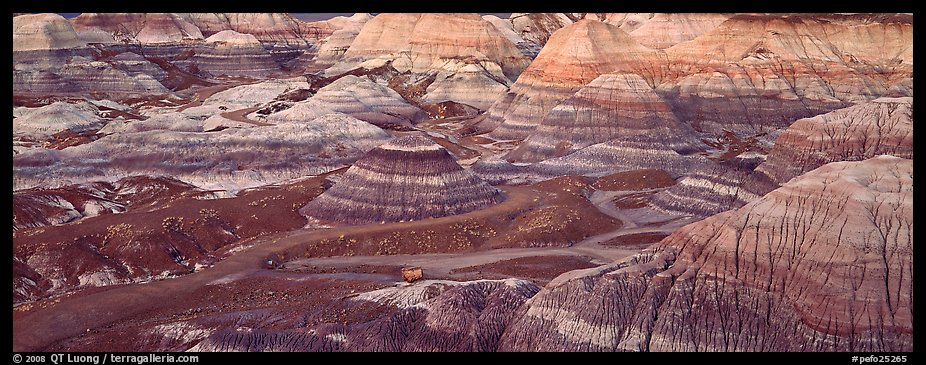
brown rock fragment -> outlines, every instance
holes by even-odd
[[[423,277],[423,270],[419,267],[405,267],[401,269],[402,278],[405,282],[412,283],[419,280]]]

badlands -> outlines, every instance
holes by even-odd
[[[913,350],[913,16],[905,14],[762,14],[514,13],[507,17],[475,14],[357,14],[307,22],[287,13],[84,13],[70,18],[50,13],[13,15],[13,293],[13,351],[675,351],[904,352]],[[420,268],[421,277],[402,278],[405,268]]]

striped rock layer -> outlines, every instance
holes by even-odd
[[[750,184],[750,189],[759,194],[763,194],[799,175],[830,162],[860,160],[886,154],[909,159],[913,158],[913,97],[902,98],[881,98],[865,103],[809,118],[798,120],[782,133],[769,153],[767,160],[756,169],[757,179],[768,184]]]
[[[414,73],[419,73],[440,69],[441,65],[449,60],[471,57],[477,59],[494,63],[502,68],[506,77],[513,80],[526,68],[531,59],[522,55],[516,46],[506,38],[490,23],[475,13],[436,14],[432,13],[417,14],[397,13],[383,13],[366,22],[361,30],[344,54],[341,62],[333,68],[331,75],[347,71],[370,59],[381,57],[395,60],[392,64],[401,71],[409,70]]]
[[[856,161],[880,155],[889,155],[913,159],[912,128],[912,98],[884,98],[797,121],[779,136],[764,162],[757,166],[738,158],[724,162],[707,164],[692,170],[674,186],[654,195],[651,203],[655,208],[670,213],[705,217],[728,210],[738,208],[758,198],[801,174],[831,162]]]
[[[335,222],[345,224],[362,224],[418,220],[460,214],[490,206],[503,200],[501,192],[462,168],[448,151],[423,135],[406,135],[375,148],[353,164],[335,185],[300,210],[303,215],[322,222]]]
[[[343,114],[335,113],[308,120],[247,128],[233,128],[207,133],[187,132],[168,129],[132,131],[111,134],[89,143],[58,150],[38,148],[22,152],[13,157],[13,170],[14,190],[39,186],[54,187],[90,181],[113,180],[133,175],[168,176],[208,189],[236,190],[328,172],[348,165],[376,146],[388,140],[389,135],[375,126]],[[173,118],[184,120],[180,114]],[[175,129],[189,130],[183,127]]]
[[[729,210],[738,208],[760,197],[749,189],[749,183],[756,164],[738,158],[718,162],[706,161],[686,173],[684,177],[678,180],[677,184],[655,194],[651,200],[651,204],[655,209],[672,214],[677,214],[701,217],[706,217]]]
[[[806,174],[744,207],[688,225],[638,255],[610,265],[565,273],[551,282],[522,306],[500,340],[499,350],[534,351],[912,351],[912,291],[912,161],[887,155],[863,161],[831,163]]]
[[[551,110],[527,140],[517,149],[506,156],[508,160],[519,162],[534,162],[565,155],[594,144],[615,140],[646,145],[653,149],[669,149],[675,151],[689,151],[695,149],[698,143],[694,136],[695,132],[688,125],[678,121],[670,108],[641,76],[634,74],[605,74],[596,78],[570,98]]]
[[[614,26],[596,21],[583,20],[564,28],[554,34],[528,68],[524,71],[505,96],[494,103],[478,126],[481,130],[493,130],[488,136],[498,139],[522,139],[528,136],[551,109],[570,97],[583,86],[602,74],[610,72],[631,72],[642,74],[653,65],[656,54],[653,50],[640,45],[625,32]]]
[[[690,40],[713,29],[731,16],[726,14],[704,13],[512,13],[508,20],[512,24],[512,28],[526,41],[543,46],[554,32],[564,27],[583,19],[595,20],[616,26],[629,33],[642,45],[655,49],[664,49],[679,43]]]
[[[676,117],[696,130],[721,135],[725,129],[740,135],[753,135],[787,127],[794,120],[828,112],[885,95],[910,96],[911,89],[903,86],[912,75],[912,18],[904,15],[740,15],[734,16],[691,39],[659,51],[642,46],[635,37],[623,30],[644,32],[659,23],[650,21],[638,27],[627,26],[638,21],[626,20],[619,26],[606,23],[616,18],[605,17],[604,23],[586,18],[557,30],[531,65],[512,87],[508,94],[490,108],[486,118],[477,125],[480,130],[491,131],[489,136],[498,139],[522,139],[528,136],[550,111],[595,77],[604,73],[635,73],[643,77],[671,106]],[[605,37],[606,31],[587,31],[613,29],[610,33],[621,32],[623,37]],[[538,82],[540,72],[546,76],[546,82]]]
[[[408,103],[402,96],[392,89],[378,84],[365,77],[349,75],[343,77],[320,89],[309,101],[316,104],[321,104],[331,110],[347,114],[364,121],[380,126],[413,124],[425,116],[424,112],[419,108]]]
[[[62,62],[47,68],[37,69],[23,69],[15,64],[15,60],[21,57],[46,57],[48,53],[57,51],[27,51],[28,55],[14,53],[13,92],[17,94],[22,93],[44,95],[42,96],[72,93],[101,93],[117,97],[163,94],[169,92],[158,80],[147,74],[121,70],[121,65],[92,60],[82,56],[70,56],[62,55]]]
[[[102,41],[107,40],[101,35],[106,34],[110,37],[107,42],[100,43],[113,43],[126,42],[145,44],[179,43],[186,41],[201,40],[205,37],[198,27],[177,14],[169,13],[83,13],[74,18],[71,22],[78,33],[86,37],[93,37],[95,41]]]
[[[537,182],[564,175],[601,176],[619,171],[627,171],[643,169],[660,169],[675,177],[687,175],[695,171],[700,171],[711,164],[704,157],[697,155],[683,155],[671,149],[654,148],[651,144],[614,139],[610,141],[593,145],[568,155],[549,159],[529,165],[513,163],[499,158],[481,160],[472,166],[472,171],[482,178],[494,184],[516,184],[526,182]]]
[[[196,47],[196,54],[188,61],[199,69],[215,76],[225,75],[232,76],[264,76],[280,71],[280,65],[274,61],[272,56],[262,45],[256,37],[250,34],[244,34],[229,30],[224,30],[206,38],[206,44]]]
[[[688,42],[678,44],[665,50],[672,73],[679,75],[656,88],[672,104],[677,116],[699,130],[716,133],[724,129],[733,131],[740,135],[760,133],[786,127],[795,120],[820,114],[885,95],[893,85],[912,75],[912,18],[902,15],[737,15],[710,31]]]
[[[166,324],[186,333],[196,332],[204,337],[189,351],[346,351],[369,352],[374,351],[397,352],[427,351],[484,352],[496,351],[498,341],[516,309],[540,289],[528,280],[506,279],[461,282],[442,280],[423,280],[407,286],[390,287],[362,293],[347,300],[331,304],[359,310],[376,304],[377,309],[372,320],[347,324],[319,323],[306,330],[305,325],[296,323],[297,315],[283,316],[267,311],[251,311],[247,314],[218,314],[187,321],[176,321]],[[248,326],[254,330],[239,331],[240,326]],[[273,327],[262,325],[269,320],[275,323]],[[189,347],[190,341],[173,349]],[[216,330],[202,331],[203,327]]]
[[[315,61],[320,64],[330,66],[340,60],[364,26],[373,16],[367,13],[357,13],[350,17],[334,17],[327,22],[336,25],[340,28],[335,30],[330,36],[324,39],[324,43],[319,47]]]
[[[132,43],[151,44],[175,43],[196,40],[200,40],[226,30],[253,35],[262,42],[299,46],[304,46],[319,35],[318,29],[287,14],[281,13],[82,13],[71,21],[76,31],[84,37],[103,43],[128,41]]]
[[[204,36],[208,37],[224,30],[230,30],[240,33],[253,35],[261,42],[301,47],[305,46],[331,34],[331,30],[322,22],[314,24],[304,22],[286,13],[180,13],[179,16],[199,28]]]
[[[63,17],[57,14],[45,14],[20,15],[13,17],[13,51],[47,50],[86,47],[86,43],[80,40],[70,23]]]
[[[101,128],[105,122],[97,114],[98,110],[91,105],[85,103],[73,104],[60,101],[41,107],[26,109],[26,114],[12,120],[12,131],[15,136],[26,136],[34,138],[47,137],[63,131],[81,132]]]

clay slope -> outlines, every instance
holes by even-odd
[[[189,62],[195,65],[198,69],[214,76],[226,75],[233,76],[243,75],[248,76],[264,76],[280,71],[280,65],[276,63],[271,55],[254,35],[239,33],[232,30],[224,30],[205,38],[205,46],[197,48],[196,52]]]
[[[350,17],[335,17],[326,22],[339,28],[330,35],[324,39],[324,43],[319,47],[315,62],[329,67],[340,60],[364,26],[373,16],[367,13],[357,13]]]
[[[174,179],[163,177],[152,178],[135,176],[122,179],[113,183],[99,182],[67,186],[54,189],[32,189],[13,192],[13,231],[50,225],[58,225],[68,223],[85,218],[99,215],[125,212],[129,208],[138,211],[151,206],[165,204],[175,199],[186,196],[197,196],[207,198],[221,195],[214,192],[206,192]]]
[[[655,49],[665,49],[680,43],[691,40],[714,29],[732,16],[727,14],[707,13],[658,13],[646,20],[635,29],[628,31],[642,45]],[[630,22],[639,22],[631,19]]]
[[[502,198],[501,192],[487,184],[461,167],[448,151],[424,135],[413,134],[401,137],[375,148],[353,164],[333,187],[301,209],[301,213],[309,217],[310,222],[354,224],[407,221],[441,217],[469,212],[500,202]]]
[[[491,131],[489,136],[498,139],[524,139],[551,110],[601,73],[635,73],[643,77],[670,106],[676,117],[696,130],[720,136],[727,131],[746,137],[785,128],[795,120],[824,113],[885,95],[910,96],[909,80],[912,76],[912,19],[904,15],[736,15],[714,26],[726,16],[706,18],[701,33],[692,30],[691,39],[661,50],[653,50],[639,44],[646,34],[658,35],[664,25],[683,26],[684,21],[668,22],[661,16],[652,16],[642,24],[628,15],[621,18],[615,14],[595,15],[604,22],[592,21],[587,13],[583,19],[556,31],[563,34],[563,41],[555,42],[555,34],[505,97],[495,103],[477,127],[478,131]],[[598,29],[609,23],[613,32],[624,30],[623,37],[594,36],[608,33],[581,31],[583,24],[599,24]]]
[[[640,45],[625,32],[614,26],[591,20],[582,20],[556,32],[535,59],[512,86],[509,92],[490,107],[485,118],[478,125],[479,130],[492,130],[489,136],[498,139],[522,139],[528,136],[551,109],[570,97],[583,86],[602,74],[610,72],[617,73],[627,72],[641,74],[652,86],[660,73],[655,51]]]
[[[23,95],[40,98],[51,95],[72,94],[81,94],[82,98],[88,94],[125,97],[136,96],[142,94],[159,94],[169,92],[159,81],[163,76],[163,70],[144,61],[138,62],[122,59],[116,59],[101,61],[99,52],[77,38],[77,34],[66,20],[55,14],[38,14],[14,16],[13,47],[13,92],[18,96]],[[143,69],[152,73],[138,72]]]
[[[729,210],[739,208],[761,196],[754,193],[752,187],[754,170],[759,163],[753,159],[735,158],[730,160],[722,161],[706,160],[685,172],[685,176],[680,179],[676,185],[654,194],[651,200],[652,206],[658,210],[670,214],[706,217]]]
[[[59,14],[44,14],[21,15],[13,17],[13,51],[50,50],[86,47],[86,44],[79,39],[74,29],[66,19]]]
[[[912,19],[902,15],[875,16],[860,14],[850,16],[828,15],[737,15],[710,31],[690,41],[678,44],[666,50],[672,72],[677,77],[657,87],[658,92],[671,103],[678,117],[692,124],[696,129],[720,135],[723,129],[733,131],[740,135],[751,135],[786,127],[795,120],[820,114],[885,95],[892,86],[912,75]]]
[[[96,40],[106,40],[101,34],[107,34],[111,37],[108,43],[127,42],[145,44],[161,44],[186,42],[203,39],[204,35],[198,27],[177,14],[169,13],[83,13],[71,20],[76,31],[86,37],[96,38]]]
[[[308,45],[308,39],[317,38],[319,30],[287,14],[279,13],[83,13],[71,20],[76,32],[89,39],[105,40],[109,35],[109,41],[118,43],[126,41],[144,44],[156,44],[175,43],[203,39],[225,30],[230,30],[240,33],[253,35],[262,42],[304,46]]]
[[[98,114],[97,108],[87,103],[70,103],[59,101],[37,108],[26,108],[22,116],[13,119],[12,128],[13,135],[20,138],[39,139],[46,139],[51,136],[65,131],[74,132],[81,132],[99,130],[103,125],[103,120]]]
[[[767,160],[756,169],[757,178],[768,183],[751,185],[753,191],[762,194],[808,171],[830,162],[859,160],[886,154],[909,159],[913,159],[913,98],[880,98],[869,102],[809,118],[798,120],[782,133],[769,153]]]
[[[309,331],[299,330],[295,324],[279,322],[272,327],[263,325],[260,319],[276,317],[269,311],[254,311],[245,317],[243,313],[202,318],[190,321],[180,321],[162,325],[178,328],[200,329],[197,333],[207,335],[189,350],[194,351],[462,351],[494,351],[512,312],[539,289],[529,281],[513,279],[463,282],[430,280],[407,286],[388,287],[341,299],[336,304],[366,315],[370,319],[348,325],[318,323]],[[229,324],[242,321],[255,329],[246,333],[239,332]],[[157,339],[161,334],[154,331],[148,335]],[[326,316],[323,311],[312,316]],[[279,330],[280,326],[291,329]]]
[[[503,36],[499,32],[493,25],[474,13],[438,14],[433,13],[419,14],[385,13],[376,16],[367,22],[346,51],[340,63],[326,73],[330,75],[348,71],[361,63],[374,58],[394,59],[393,66],[402,71],[410,70],[413,74],[440,69],[444,63],[457,59],[473,58],[479,61],[493,63],[500,66],[507,78],[514,79],[521,73],[530,61],[520,53],[516,46]]]
[[[655,49],[663,49],[682,42],[690,40],[713,29],[731,16],[726,14],[699,13],[547,13],[512,13],[508,20],[514,30],[526,41],[542,47],[554,32],[564,27],[583,19],[596,20],[616,26],[629,33],[642,45]]]
[[[641,76],[633,74],[617,74],[609,73],[597,77],[571,97],[550,111],[535,130],[518,148],[507,155],[506,160],[518,162],[535,162],[569,154],[594,144],[615,140],[649,146],[653,149],[667,149],[675,151],[691,151],[700,147],[694,132],[688,125],[680,122],[676,119],[670,108]]]
[[[253,114],[254,118],[273,124],[289,121],[297,122],[332,113],[343,113],[383,128],[405,130],[427,116],[423,110],[411,104],[394,90],[373,81],[369,77],[346,75],[333,80],[330,84],[317,80],[307,89],[297,89],[280,95]],[[317,92],[312,96],[312,90],[317,88]],[[292,99],[304,99],[293,102]]]
[[[208,37],[225,30],[230,30],[240,33],[253,35],[261,42],[303,47],[311,45],[315,41],[330,35],[332,30],[322,24],[316,23],[312,24],[306,23],[286,13],[181,13],[177,15],[199,28],[204,36]]]
[[[135,176],[111,184],[102,182],[53,190],[36,190],[17,194],[27,204],[19,207],[25,217],[34,209],[54,208],[54,204],[46,204],[49,197],[64,205],[84,199],[89,203],[100,202],[103,209],[122,209],[121,214],[101,214],[66,224],[16,230],[13,235],[14,283],[14,302],[30,301],[79,289],[163,279],[186,274],[208,267],[225,256],[235,245],[259,236],[292,230],[302,226],[304,221],[295,210],[324,190],[324,177],[312,178],[286,184],[241,192],[235,197],[229,197],[223,192],[206,192],[172,179]],[[92,207],[88,204],[83,207],[85,215]]]
[[[326,172],[345,166],[373,147],[386,141],[389,137],[384,131],[370,124],[347,116],[339,117],[332,115],[313,119],[267,126],[255,126],[243,129],[232,128],[209,133],[186,132],[167,130],[152,130],[135,133],[114,133],[90,143],[61,150],[35,149],[16,154],[13,159],[14,190],[38,186],[54,187],[87,181],[112,180],[131,175],[167,175],[207,189],[236,190]]]
[[[863,161],[830,163],[795,179],[742,208],[686,226],[638,255],[610,265],[567,273],[555,279],[522,306],[500,341],[499,350],[531,350],[574,351],[597,350],[661,351],[912,351],[912,160],[889,156],[881,156]]]

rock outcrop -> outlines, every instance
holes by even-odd
[[[584,19],[599,21],[616,26],[633,36],[640,44],[655,49],[664,49],[676,44],[693,39],[702,34],[713,29],[731,16],[726,14],[706,13],[512,13],[508,21],[515,32],[523,39],[540,47],[544,46],[552,34],[557,30]]]
[[[701,145],[691,127],[677,120],[669,107],[641,76],[634,74],[612,74],[608,73],[596,78],[571,97],[551,110],[543,119],[541,123],[520,146],[505,157],[511,162],[535,162],[566,155],[594,144],[613,141],[612,145],[631,144],[642,146],[647,150],[659,150],[666,149],[676,152],[689,152],[706,146]]]
[[[227,111],[233,111],[242,109],[262,107],[274,101],[281,96],[292,91],[309,88],[309,84],[303,76],[286,79],[273,79],[251,84],[238,86],[213,94],[204,100],[201,105],[188,108],[181,111],[184,115],[199,120]]]
[[[501,158],[490,158],[481,160],[472,166],[472,171],[482,178],[494,184],[519,184],[527,182],[538,182],[559,176],[572,175],[597,177],[617,172],[644,169],[662,169],[674,177],[686,176],[695,171],[700,171],[710,164],[705,157],[698,155],[683,155],[669,148],[657,149],[649,144],[625,141],[617,139],[610,141],[592,145],[565,156],[553,158],[532,164],[512,163]]]
[[[410,104],[395,91],[389,88],[376,83],[365,77],[347,75],[320,89],[309,101],[323,105],[331,110],[347,114],[364,121],[383,127],[399,125],[410,126],[424,117],[424,112],[417,107]]]
[[[167,89],[155,78],[164,76],[162,72],[151,66],[120,59],[105,61],[94,60],[98,55],[89,48],[22,51],[13,53],[13,94],[43,97],[51,95],[68,95],[79,94],[84,97],[91,93],[96,96],[123,98],[135,96],[168,93]],[[140,71],[139,67],[154,71],[154,76]]]
[[[275,62],[271,54],[265,50],[261,43],[254,35],[238,33],[232,30],[224,30],[205,38],[206,46],[198,47],[196,53],[189,61],[199,69],[215,76],[225,75],[230,76],[267,76],[281,70],[280,65]]]
[[[508,81],[502,74],[502,70],[490,63],[488,67],[495,66],[492,70],[487,69],[485,65],[474,63],[456,65],[459,67],[444,78],[437,80],[428,86],[422,101],[430,103],[438,103],[450,101],[471,106],[486,111],[494,102],[508,91],[509,85]]]
[[[201,319],[164,324],[184,328],[213,329],[197,331],[197,343],[189,351],[385,351],[389,352],[408,351],[494,351],[514,311],[528,298],[537,293],[538,287],[530,281],[514,279],[500,280],[481,280],[466,282],[435,280],[420,281],[408,286],[402,285],[361,293],[352,298],[340,301],[339,306],[355,307],[361,310],[371,305],[379,306],[381,312],[369,321],[347,325],[325,323],[314,325],[307,331],[295,325],[284,330],[267,326],[261,320],[273,315],[265,311],[213,316]],[[247,326],[248,332],[237,331],[242,326]]]
[[[86,43],[80,40],[71,24],[63,17],[57,14],[45,14],[20,15],[13,17],[13,51],[53,50],[86,47]]]
[[[255,112],[254,118],[270,123],[277,123],[310,119],[336,112],[343,113],[383,128],[392,129],[407,129],[427,115],[419,108],[410,104],[396,91],[372,81],[368,77],[348,75],[337,79],[321,88],[312,96],[310,89],[296,89],[291,92],[303,91],[308,97],[300,97],[301,101],[293,102],[285,99],[293,99],[284,94],[279,94],[263,108]]]
[[[680,43],[691,40],[714,29],[731,17],[731,15],[714,13],[657,13],[634,29],[628,31],[640,44],[655,49],[665,49]]]
[[[724,129],[742,135],[752,135],[786,127],[795,120],[827,112],[884,95],[895,82],[910,76],[912,61],[912,21],[904,15],[858,15],[810,16],[796,15],[737,15],[710,31],[688,42],[678,44],[666,50],[673,72],[681,76],[656,87],[662,96],[672,104],[677,116],[697,129],[720,135]]]
[[[419,73],[441,69],[442,64],[450,60],[470,58],[499,65],[508,79],[515,79],[531,61],[521,54],[515,45],[499,33],[495,26],[481,18],[478,14],[436,14],[432,13],[420,14],[384,13],[377,16],[367,22],[346,51],[340,63],[325,73],[331,76],[355,68],[361,63],[374,58],[381,58],[393,60],[393,66],[400,71],[409,70],[414,73]]]
[[[206,189],[235,190],[331,171],[349,164],[372,148],[388,140],[389,134],[370,124],[350,117],[323,118],[244,129],[233,128],[209,133],[178,132],[165,130],[110,134],[93,142],[61,150],[33,149],[14,155],[13,170],[14,190],[38,186],[53,187],[88,181],[113,180],[132,175],[170,176]]]
[[[314,60],[316,63],[328,66],[334,65],[345,53],[364,26],[373,16],[367,13],[357,13],[350,17],[336,17],[329,20],[327,22],[339,28],[333,32],[330,36],[324,39],[324,43],[319,47],[316,58]]]
[[[225,30],[230,30],[240,33],[254,35],[260,42],[303,47],[311,44],[323,35],[328,36],[323,30],[313,26],[285,13],[181,13],[177,15],[195,26],[207,37]]]
[[[79,38],[75,30],[67,20],[56,14],[17,15],[13,20],[13,94],[28,94],[44,96],[74,93],[83,93],[96,92],[106,94],[154,94],[163,93],[167,91],[158,81],[150,75],[134,72],[126,72],[113,63],[95,61],[96,52]]]
[[[832,163],[805,174],[746,206],[684,227],[638,255],[610,265],[562,274],[522,306],[500,340],[499,350],[564,351],[615,350],[642,351],[908,351],[912,350],[912,218],[912,160],[883,155],[865,161]]]
[[[760,197],[749,186],[756,164],[751,161],[739,158],[735,158],[727,161],[711,161],[707,160],[686,172],[676,185],[654,194],[651,200],[651,205],[658,210],[670,214],[700,217],[706,217],[740,207]]]
[[[45,106],[26,110],[25,114],[13,120],[12,130],[14,137],[25,138],[42,139],[63,131],[80,132],[99,129],[104,125],[103,119],[97,114],[98,109],[87,103],[74,104],[65,102],[56,102]]]
[[[658,35],[663,25],[684,26],[685,22],[667,22],[667,16],[651,16],[644,23],[614,14],[577,16],[565,14],[571,24],[556,31],[532,64],[512,87],[507,95],[495,103],[477,127],[497,139],[521,139],[527,136],[549,111],[595,77],[606,72],[634,73],[643,77],[671,106],[676,117],[699,131],[720,135],[726,130],[741,136],[751,136],[785,128],[794,120],[824,113],[885,95],[910,96],[902,81],[912,76],[912,21],[907,15],[736,15],[713,27],[726,16],[705,17],[703,24],[690,32],[691,39],[659,51],[640,45],[638,41],[660,42],[646,35]],[[604,37],[605,31],[588,32],[588,24],[598,24],[597,28],[611,26],[611,34],[621,30],[623,37]],[[540,69],[547,76],[545,84],[538,81]],[[555,42],[557,33],[563,34],[563,42]],[[592,39],[589,46],[582,46],[585,39]],[[547,15],[550,19],[562,17]]]
[[[891,155],[909,159],[913,159],[913,113],[912,98],[880,98],[869,102],[794,122],[776,141],[765,162],[756,169],[759,179],[770,184],[753,184],[750,189],[761,195],[806,172],[831,162],[861,160],[880,155]]]
[[[536,58],[512,86],[508,93],[489,108],[485,118],[477,126],[482,130],[491,130],[490,136],[497,139],[523,139],[529,135],[549,111],[571,96],[583,86],[602,74],[610,72],[617,73],[626,72],[642,74],[653,67],[657,56],[653,50],[640,45],[625,32],[617,27],[593,20],[582,20],[556,32]],[[653,86],[653,72],[643,77]]]
[[[447,150],[424,135],[414,134],[401,137],[375,148],[353,164],[333,187],[301,209],[301,213],[309,217],[311,223],[321,223],[362,224],[419,220],[460,214],[483,208],[502,201],[502,193],[461,167]]]
[[[113,120],[108,122],[105,127],[101,128],[97,133],[106,135],[113,134],[135,133],[142,132],[159,130],[181,132],[203,132],[203,122],[192,119],[187,117],[181,113],[175,112],[167,112],[154,115],[144,120]]]
[[[136,43],[145,45],[166,44],[187,42],[205,39],[199,27],[177,14],[169,13],[83,13],[71,20],[76,31],[88,38],[100,40],[105,40],[102,34],[106,33],[110,34],[114,43]]]
[[[13,192],[13,231],[44,226],[65,224],[88,217],[92,217],[100,215],[125,212],[129,207],[140,209],[151,204],[165,204],[174,199],[195,196],[207,197],[212,194],[195,188],[191,185],[169,178],[128,177],[112,183],[100,182],[74,185],[53,189],[32,189]]]

